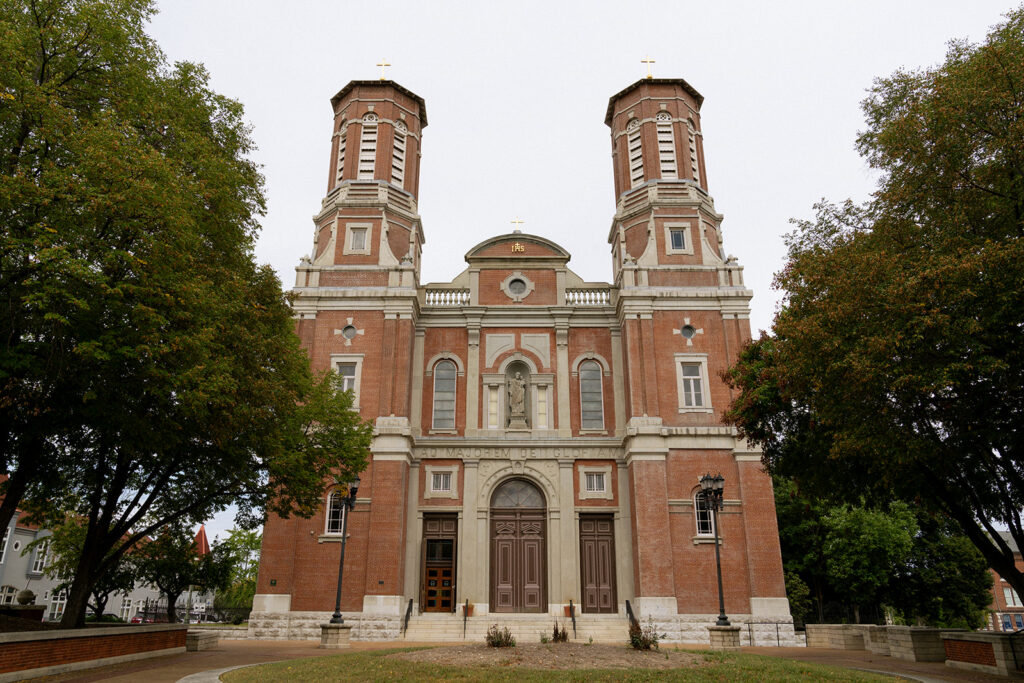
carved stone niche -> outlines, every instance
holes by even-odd
[[[530,400],[530,386],[531,374],[528,366],[523,361],[514,361],[507,366],[505,374],[506,404],[506,425],[509,430],[529,430],[531,413]]]

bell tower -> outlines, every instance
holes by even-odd
[[[313,253],[298,268],[297,287],[372,285],[395,287],[415,287],[418,283],[423,234],[417,203],[422,129],[427,125],[425,104],[422,98],[391,80],[351,81],[331,99],[334,116],[331,141],[327,190],[320,210],[314,217]]]
[[[616,285],[622,287],[660,285],[699,285],[718,284],[718,280],[708,278],[709,273],[695,274],[687,268],[672,270],[672,266],[725,266],[720,226],[723,217],[715,211],[713,198],[708,193],[700,112],[704,97],[683,79],[643,78],[610,98],[605,120],[611,133],[616,212],[609,236],[613,254]]]

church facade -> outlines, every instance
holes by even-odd
[[[462,619],[468,602],[475,621],[565,616],[571,601],[578,622],[611,620],[625,628],[626,602],[643,623],[650,619],[672,640],[705,642],[718,612],[714,519],[700,503],[699,477],[719,473],[725,478],[724,506],[718,518],[725,609],[733,622],[791,635],[771,483],[757,453],[720,420],[731,396],[720,376],[749,337],[749,300],[739,264],[724,255],[720,216],[708,192],[700,121],[701,95],[684,80],[644,78],[611,97],[604,121],[610,128],[616,208],[608,234],[613,282],[585,282],[569,268],[570,251],[540,236],[516,232],[495,236],[467,249],[465,270],[449,283],[419,283],[424,230],[417,209],[420,143],[427,120],[424,99],[391,81],[352,81],[331,99],[334,121],[327,191],[315,219],[314,250],[298,267],[294,306],[297,329],[315,370],[333,369],[355,394],[357,410],[376,425],[371,457],[351,512],[342,503],[345,486],[325,485],[323,510],[311,519],[270,517],[266,524],[250,634],[264,638],[319,637],[319,625],[333,612],[343,525],[348,514],[342,608],[356,638],[397,638],[409,614],[413,626]]]

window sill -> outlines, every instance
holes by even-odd
[[[598,435],[607,436],[607,430],[603,429],[580,429],[578,433],[581,435]]]
[[[702,535],[698,536],[694,536],[692,539],[693,545],[714,544],[715,540],[714,536],[705,536]],[[720,537],[717,544],[722,545],[722,540]]]
[[[432,429],[428,431],[428,435],[457,435],[458,433],[456,429]]]
[[[688,413],[712,413],[714,412],[713,408],[709,407],[682,407],[678,409],[679,414]]]
[[[329,542],[327,543],[342,542],[342,534],[321,534],[317,540],[318,543],[322,543]],[[346,539],[351,537],[351,533],[346,535]]]

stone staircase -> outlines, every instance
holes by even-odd
[[[469,617],[465,623],[465,634],[462,614],[431,614],[426,613],[411,616],[404,640],[411,642],[484,642],[487,630],[496,623],[499,627],[508,627],[519,644],[540,642],[541,633],[550,638],[556,621],[567,629],[570,641],[585,642],[614,643],[626,643],[628,639],[627,618],[623,615],[577,615],[575,637],[572,626],[572,621],[569,617],[535,614],[502,614],[498,613]]]

